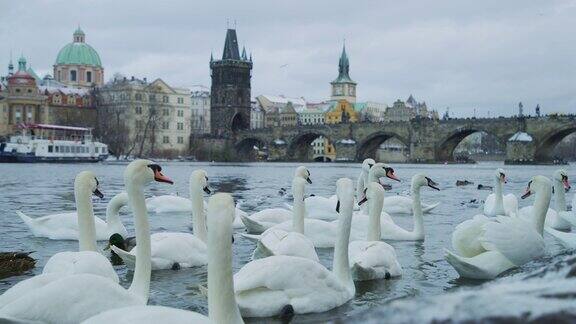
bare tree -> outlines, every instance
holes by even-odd
[[[107,107],[102,104],[104,101],[99,92],[96,92],[95,97],[98,103],[99,108],[97,110],[97,121],[95,131],[95,135],[101,140],[108,145],[109,151],[113,153],[118,159],[124,156],[126,156],[129,149],[129,130],[124,121],[123,114],[123,109],[116,107]]]

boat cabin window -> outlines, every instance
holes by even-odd
[[[95,153],[99,153],[99,147],[95,147]]]
[[[49,145],[48,148],[48,152],[51,153],[53,152],[53,145]]]
[[[59,146],[55,146],[55,152],[58,153],[59,151]]]

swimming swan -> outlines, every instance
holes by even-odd
[[[484,215],[489,216],[494,216],[503,215],[510,216],[518,213],[518,200],[514,194],[503,195],[503,183],[507,183],[507,179],[505,173],[503,169],[499,168],[494,174],[493,181],[494,179],[494,193],[489,194],[485,200],[484,207]]]
[[[29,217],[20,211],[15,211],[18,215],[30,229],[34,236],[48,238],[54,240],[79,240],[79,233],[78,216],[76,212],[62,213],[55,214],[34,218]],[[117,233],[127,238],[127,232],[119,217],[119,210],[123,207],[127,205],[127,197],[126,193],[119,193],[111,199],[107,206],[106,213],[106,221],[95,216],[95,230],[96,240],[108,240],[112,234]]]
[[[208,317],[198,313],[172,308],[160,306],[145,306],[141,305],[114,309],[99,314],[83,322],[85,324],[116,323],[128,323],[151,324],[162,322],[174,324],[206,323],[235,324],[244,323],[234,296],[234,286],[232,272],[232,244],[230,238],[233,232],[232,225],[234,217],[234,203],[232,198],[229,194],[219,193],[211,197],[208,204],[208,252],[209,256],[208,267]]]
[[[161,167],[148,160],[135,160],[128,165],[124,173],[124,181],[129,198],[129,203],[135,218],[135,230],[139,248],[132,283],[128,290],[108,279],[90,274],[71,275],[55,280],[48,278],[57,274],[43,274],[20,282],[5,292],[1,297],[9,300],[6,304],[0,303],[0,315],[26,321],[34,321],[65,324],[70,323],[78,323],[109,309],[139,305],[144,305],[148,302],[151,272],[150,255],[150,234],[143,187],[153,181],[172,183],[172,181],[161,173]],[[28,293],[20,293],[19,289],[33,285],[39,287]]]
[[[248,216],[247,215],[241,216],[241,218],[246,227],[247,232],[253,234],[258,234],[262,233],[269,228],[276,225],[292,219],[292,211],[280,208],[270,208],[255,213]],[[294,178],[301,178],[310,184],[312,183],[309,170],[305,166],[300,166],[295,170]]]
[[[163,232],[151,234],[151,254],[152,270],[188,268],[207,264],[208,260],[208,251],[206,246],[207,236],[206,220],[203,197],[203,192],[210,193],[210,190],[207,185],[207,173],[203,170],[194,170],[190,176],[190,194],[192,205],[192,216],[193,234],[181,232]],[[115,246],[111,246],[112,250],[129,266],[133,267],[135,263],[135,259],[137,255],[137,245],[129,252],[122,250]]]
[[[370,182],[359,200],[359,204],[362,205],[367,201],[370,206],[369,210],[370,212],[366,240],[351,241],[349,247],[350,265],[354,281],[359,281],[379,279],[401,276],[402,272],[402,268],[397,259],[395,249],[387,243],[380,241],[381,233],[380,226],[380,217],[384,201],[384,189],[379,183]]]
[[[342,178],[337,181],[337,192],[340,208],[340,218],[338,226],[338,241],[335,247],[332,272],[318,262],[304,258],[292,256],[273,256],[252,261],[244,266],[234,277],[234,288],[237,302],[244,317],[263,317],[272,316],[289,311],[296,314],[314,313],[327,311],[343,304],[350,300],[355,294],[355,288],[350,271],[348,257],[348,247],[354,199],[354,185],[351,179]]]
[[[101,276],[110,279],[116,283],[120,282],[118,276],[108,259],[99,252],[96,244],[95,231],[95,226],[92,201],[91,196],[93,194],[103,199],[103,194],[99,191],[98,181],[93,172],[89,171],[83,171],[76,176],[74,184],[74,191],[77,210],[79,230],[79,252],[60,252],[50,257],[43,269],[42,273],[45,274],[57,273],[63,276],[74,274],[88,273]]]
[[[505,271],[522,265],[545,254],[545,248],[543,234],[546,212],[549,206],[551,195],[551,181],[544,176],[536,176],[530,181],[526,192],[521,198],[526,198],[534,192],[536,196],[534,204],[534,218],[536,226],[532,223],[517,217],[499,216],[484,223],[481,227],[481,232],[478,239],[482,249],[476,256],[467,257],[458,255],[446,250],[446,259],[463,278],[480,279],[492,279]]]

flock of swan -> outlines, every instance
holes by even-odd
[[[135,160],[127,166],[124,173],[125,191],[112,198],[107,207],[105,221],[93,215],[92,195],[102,197],[99,182],[92,171],[79,172],[73,184],[77,211],[33,218],[17,212],[34,235],[55,240],[79,240],[79,251],[60,252],[50,258],[40,274],[17,283],[0,296],[0,319],[57,323],[108,323],[114,321],[125,323],[243,323],[243,317],[290,317],[296,314],[324,312],[344,304],[355,296],[355,281],[382,280],[402,276],[402,268],[394,248],[385,241],[421,241],[425,239],[423,214],[432,211],[438,204],[421,204],[420,192],[423,187],[440,191],[437,183],[424,174],[416,174],[411,181],[411,195],[386,197],[382,184],[383,178],[399,181],[390,165],[365,159],[356,185],[350,178],[340,178],[336,183],[336,194],[330,197],[306,196],[306,186],[312,182],[310,171],[302,165],[296,169],[292,183],[293,203],[285,208],[270,208],[249,215],[238,208],[229,193],[214,193],[205,203],[204,194],[211,194],[205,170],[194,170],[190,177],[190,198],[163,196],[145,199],[144,189],[152,182],[173,183],[163,172],[160,166],[149,160]],[[463,278],[490,279],[545,254],[544,230],[568,248],[576,249],[576,234],[566,231],[576,224],[576,215],[567,211],[565,192],[570,188],[566,171],[558,169],[551,180],[543,176],[532,177],[522,198],[535,195],[534,205],[519,209],[516,195],[502,193],[507,175],[499,168],[494,175],[494,193],[487,197],[482,213],[457,225],[452,235],[452,251],[446,251],[446,260]],[[150,291],[151,271],[162,269],[175,269],[207,265],[208,316],[186,310],[147,305]],[[150,232],[147,212],[170,212],[170,210],[191,212],[193,232]],[[246,228],[241,235],[257,243],[251,261],[234,274],[232,268],[234,233],[236,228]],[[135,271],[129,288],[122,287],[111,263],[98,248],[97,241],[107,240],[112,251]],[[119,209],[128,205],[134,217],[135,238],[130,237],[119,216]],[[320,264],[316,248],[334,248],[331,270]],[[396,213],[413,214],[413,228],[409,230],[397,225],[391,215]],[[553,194],[556,208],[549,208]]]

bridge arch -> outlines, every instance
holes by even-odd
[[[255,161],[267,157],[268,154],[266,141],[260,138],[256,137],[248,137],[243,139],[236,143],[235,147],[236,157],[241,161]]]
[[[552,161],[554,158],[553,154],[554,150],[559,143],[566,137],[571,134],[576,132],[576,123],[559,129],[556,129],[545,136],[543,140],[540,141],[538,146],[535,152],[535,160],[543,162]]]
[[[511,136],[505,135],[500,137],[500,134],[496,134],[493,130],[483,127],[460,127],[450,133],[446,136],[438,141],[436,152],[436,160],[441,162],[452,161],[454,152],[458,145],[467,137],[473,134],[478,132],[485,133],[489,135],[494,137],[499,146],[504,149],[506,144],[506,140]]]
[[[383,143],[393,138],[397,139],[403,144],[409,148],[411,143],[406,139],[399,135],[392,132],[380,131],[371,134],[362,141],[359,144],[357,152],[357,160],[362,161],[367,158],[371,158],[375,159],[377,148]]]
[[[327,139],[329,143],[332,143],[329,135],[325,132],[319,130],[309,131],[305,131],[297,135],[290,141],[287,152],[288,158],[293,160],[300,161],[309,161],[313,160],[313,152],[310,154],[312,150],[311,146],[313,141],[320,137],[323,137]]]

